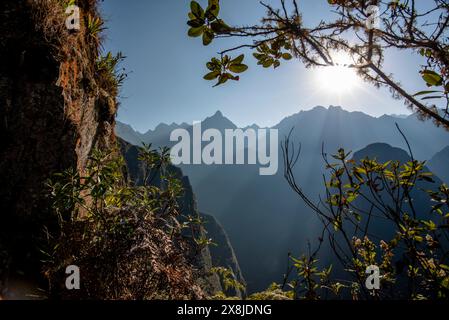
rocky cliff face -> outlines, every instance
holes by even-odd
[[[21,299],[36,295],[45,298],[101,299],[202,298],[206,296],[197,284],[201,283],[206,293],[212,294],[222,289],[218,277],[208,275],[213,262],[209,251],[191,252],[182,245],[177,245],[166,231],[166,226],[156,219],[150,208],[127,205],[106,207],[104,199],[94,198],[92,185],[82,191],[78,205],[65,207],[62,212],[51,201],[48,182],[56,173],[71,172],[79,178],[61,184],[69,187],[69,196],[73,195],[71,187],[83,185],[92,178],[90,164],[97,150],[109,154],[118,160],[117,143],[114,132],[118,89],[122,77],[116,73],[114,56],[100,53],[102,22],[96,8],[97,0],[76,0],[80,13],[80,29],[72,32],[66,28],[66,8],[74,1],[66,0],[2,0],[0,4],[0,134],[2,141],[0,145],[0,220],[0,299]],[[72,264],[80,266],[86,280],[83,289],[71,294],[64,288],[65,267]],[[178,169],[172,168],[174,174],[181,179],[186,190],[181,206],[183,214],[197,212],[195,200],[189,182]],[[116,237],[118,220],[131,229],[123,234],[130,237]],[[129,176],[139,175],[138,164],[129,163]],[[92,212],[100,213],[103,219],[100,230],[92,217]],[[125,147],[132,159],[137,160],[137,148]],[[52,244],[46,262],[42,261],[45,247]],[[118,274],[117,281],[112,283],[109,276]],[[148,269],[147,261],[151,261],[152,269]],[[44,295],[37,288],[47,290]]]
[[[198,254],[193,254],[194,264],[198,269],[198,277],[201,286],[208,294],[213,295],[223,290],[217,275],[210,275],[210,271],[212,267],[224,267],[230,269],[233,273],[238,281],[244,284],[245,281],[230,241],[225,231],[216,219],[211,216],[204,214],[198,212],[197,204],[193,190],[189,180],[178,167],[171,166],[167,169],[178,178],[183,184],[184,194],[179,203],[183,216],[200,216],[204,221],[204,229],[200,231],[205,237],[210,238],[216,246],[210,246],[204,249]],[[138,160],[139,148],[128,143],[120,139],[121,150],[126,162],[129,178],[134,184],[141,185],[144,183],[143,178],[144,177],[143,170]],[[246,293],[240,292],[226,292],[230,295],[235,295],[241,298]],[[156,186],[161,182],[156,178],[153,182]]]
[[[103,86],[96,72],[96,64],[100,46],[87,29],[86,16],[96,17],[97,13],[94,0],[77,0],[81,10],[81,30],[71,33],[66,27],[65,1],[55,0],[2,0],[0,4],[0,117],[0,136],[2,140],[0,150],[0,175],[2,179],[0,186],[0,213],[2,222],[0,226],[0,280],[0,290],[8,286],[5,279],[11,281],[19,274],[26,278],[35,279],[39,269],[36,244],[45,226],[50,228],[55,221],[49,214],[48,201],[45,195],[45,181],[55,173],[71,167],[82,173],[86,167],[91,151],[95,148],[107,148],[114,144],[115,138],[113,130],[116,110],[115,93]]]
[[[236,280],[245,285],[246,283],[231,242],[226,232],[218,220],[213,216],[202,213],[200,214],[205,220],[205,227],[208,235],[216,245],[210,246],[210,252],[212,259],[212,265],[215,267],[224,267],[231,270]],[[230,296],[236,296],[242,298],[246,295],[245,291],[231,289],[230,292],[225,292]]]
[[[212,295],[222,291],[220,280],[217,275],[210,274],[211,268],[213,267],[211,254],[208,248],[204,248],[200,252],[192,251],[189,255],[190,260],[197,269],[197,277],[199,284],[207,294]],[[138,186],[144,185],[144,169],[138,159],[140,153],[139,148],[119,139],[121,150],[126,163],[128,178],[132,183]],[[185,217],[198,215],[197,204],[188,178],[184,176],[181,170],[171,165],[167,170],[178,179],[181,181],[184,192],[183,196],[179,201],[181,215]],[[151,185],[160,187],[161,182],[158,174],[153,178]],[[192,243],[192,249],[196,245]],[[204,233],[204,230],[199,231]]]

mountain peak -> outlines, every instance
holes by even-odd
[[[312,109],[308,111],[326,111],[327,109],[325,107],[321,106],[317,106]],[[307,110],[303,110],[300,112],[307,112]]]
[[[260,125],[259,127],[258,125],[254,123],[254,124],[251,125],[244,128],[243,129],[243,130],[252,129],[256,130],[260,129]]]
[[[170,124],[165,123],[161,123],[153,130],[155,131],[166,130],[170,130],[179,126],[177,123],[173,122]]]
[[[211,117],[218,118],[224,118],[224,117],[223,113],[219,110]]]
[[[235,124],[227,118],[225,117],[221,111],[217,111],[214,115],[205,119],[202,123],[205,129],[206,128],[213,128],[221,130],[228,129],[232,129],[236,128]]]
[[[399,160],[402,164],[411,160],[410,155],[404,150],[400,148],[394,147],[389,144],[385,143],[374,143],[369,145],[363,149],[355,153],[354,154],[353,159],[360,160],[365,158],[376,159],[380,162],[386,162],[392,159]]]

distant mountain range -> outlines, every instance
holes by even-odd
[[[332,142],[344,140],[347,145],[356,145],[354,149],[361,148],[367,145],[365,142],[373,143],[378,142],[387,142],[394,146],[405,147],[404,141],[395,126],[396,122],[404,132],[412,145],[416,145],[414,152],[417,158],[427,159],[449,145],[448,136],[444,130],[436,127],[430,121],[422,122],[414,115],[386,115],[379,117],[373,117],[361,112],[350,112],[338,107],[332,106],[328,108],[318,106],[311,110],[303,111],[285,118],[273,128],[280,129],[280,136],[284,133],[282,129],[288,129],[295,128],[295,135],[299,137],[307,137],[307,139],[301,139],[301,143],[313,144],[318,139],[330,146]],[[140,133],[127,124],[117,122],[116,129],[117,135],[131,144],[137,145],[152,143],[154,147],[174,145],[169,140],[169,136],[172,131],[179,128],[190,129],[191,125],[184,123],[160,124],[154,130],[150,130],[145,133]],[[215,114],[203,120],[202,125],[203,129],[215,128],[221,131],[225,129],[236,129],[237,127],[234,123],[224,116],[222,112],[218,111]],[[260,128],[256,123],[243,129],[252,128]],[[318,149],[322,148],[319,142]]]
[[[408,202],[404,204],[403,212],[410,212],[415,211],[417,215],[417,219],[424,220],[432,219],[430,214],[433,203],[430,198],[423,190],[430,190],[437,191],[438,187],[444,182],[436,175],[432,177],[433,182],[427,181],[417,181],[416,186],[411,193],[411,199],[413,199],[413,209]],[[366,158],[375,159],[381,163],[385,163],[391,160],[396,160],[403,164],[412,160],[410,155],[405,151],[399,148],[395,148],[385,143],[376,143],[370,145],[354,154],[353,159],[359,161]],[[378,208],[372,208],[371,226],[376,230],[376,235],[383,239],[390,239],[394,237],[395,228],[390,222],[386,223],[385,219],[377,218],[382,215]],[[361,201],[357,200],[355,204],[356,207],[364,209],[365,212],[369,212],[371,208],[366,201]],[[385,190],[381,196],[386,202],[390,197]],[[428,172],[432,171],[427,166],[423,171]]]
[[[314,242],[318,237],[321,225],[317,218],[290,189],[284,179],[282,165],[277,175],[261,177],[257,166],[244,165],[226,166],[181,165],[183,172],[190,178],[201,212],[208,212],[219,218],[230,238],[249,287],[249,291],[265,289],[272,281],[282,281],[282,275],[285,271],[288,252],[297,254],[305,252],[308,241]],[[415,158],[421,160],[433,159],[428,166],[446,181],[449,169],[443,165],[448,157],[446,149],[449,144],[449,133],[443,129],[435,127],[430,121],[422,122],[414,116],[384,116],[377,118],[358,112],[349,112],[339,107],[317,107],[308,111],[302,111],[286,118],[272,128],[279,129],[279,138],[283,139],[293,129],[291,141],[297,145],[301,144],[301,157],[295,172],[299,183],[310,197],[316,199],[323,193],[323,185],[324,163],[322,157],[322,147],[327,154],[333,154],[341,147],[349,151],[369,151],[371,155],[385,158],[402,154],[401,158],[408,158],[406,143],[396,127],[396,122],[409,141]],[[143,134],[137,132],[128,125],[117,123],[116,134],[132,144],[152,143],[154,147],[165,146],[172,147],[173,143],[169,141],[170,132],[177,128],[193,129],[187,124],[160,125],[156,129]],[[236,129],[236,125],[221,113],[219,112],[201,122],[203,129],[214,128],[224,132],[225,129]],[[281,150],[278,150],[281,162],[282,158]]]

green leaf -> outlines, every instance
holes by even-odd
[[[444,288],[449,289],[449,277],[447,277],[443,279],[441,283],[441,284]]]
[[[214,87],[218,86],[225,83],[229,80],[229,78],[228,74],[223,74],[219,77],[219,81],[218,82]]]
[[[440,91],[435,90],[432,90],[428,91],[421,91],[415,94],[414,93],[414,97],[421,96],[421,95],[425,95],[433,93],[440,93]]]
[[[219,66],[218,66],[215,64],[211,62],[208,62],[206,65],[209,70],[212,71],[219,70]]]
[[[239,76],[235,76],[229,73],[227,75],[229,78],[230,79],[235,81],[239,81],[240,79],[240,77]]]
[[[423,98],[420,100],[425,100],[440,99],[444,97],[445,96],[428,96]]]
[[[201,27],[194,28],[190,28],[188,32],[188,35],[191,37],[198,37],[202,35],[204,30],[205,26],[201,26]]]
[[[194,1],[191,1],[191,11],[194,16],[199,19],[203,19],[204,17],[204,11],[198,2]]]
[[[216,79],[221,74],[220,71],[216,70],[218,71],[213,71],[205,75],[204,78],[206,80],[210,80],[208,81]]]
[[[432,50],[428,49],[421,48],[423,49],[420,50],[420,54],[425,57],[429,58],[432,57]]]
[[[241,54],[241,55],[237,57],[230,61],[231,66],[232,65],[237,64],[235,65],[241,64],[242,64],[242,63],[244,59],[244,54]]]
[[[244,64],[232,64],[231,66],[230,64],[229,70],[235,73],[241,73],[245,72],[248,68],[248,66]]]
[[[204,46],[208,46],[213,40],[215,36],[215,35],[211,29],[208,28],[204,30],[203,35],[203,44]]]
[[[278,68],[281,64],[279,60],[275,60],[273,64],[273,65],[275,69]]]
[[[262,62],[262,66],[265,68],[268,68],[272,66],[274,62],[272,59],[268,59],[268,60]]]
[[[422,76],[422,77],[426,83],[430,86],[441,86],[443,83],[443,78],[437,73],[433,71],[429,70],[425,70],[421,72]]]
[[[229,64],[231,60],[229,56],[227,55],[225,55],[222,59],[222,65],[227,65]]]
[[[219,0],[209,0],[205,15],[207,19],[212,20],[217,18],[219,14],[220,11]]]
[[[253,53],[253,56],[258,60],[262,60],[266,58],[267,56],[265,54],[257,53]]]
[[[196,20],[191,20],[187,22],[188,25],[193,28],[197,28],[203,26],[205,23],[205,21],[201,19],[194,19]]]
[[[291,60],[293,58],[291,54],[289,53],[283,53],[282,56],[283,59],[286,60]]]
[[[216,87],[227,82],[229,80],[239,81],[240,79],[240,77],[239,76],[235,76],[229,73],[224,73],[219,76],[219,79],[217,83],[214,87]]]
[[[213,57],[210,62],[209,62],[205,65],[209,68],[208,69],[212,71],[221,70],[222,66],[222,64],[220,60],[214,57]]]
[[[218,34],[222,34],[230,31],[232,29],[222,20],[219,19],[211,23],[211,28],[214,32]]]
[[[431,221],[426,222],[428,221],[423,221],[423,222],[425,225],[429,230],[429,231],[433,231],[437,230],[437,226],[436,225],[433,221],[429,220]]]
[[[441,268],[445,270],[449,271],[449,266],[442,264],[440,264],[440,268]]]

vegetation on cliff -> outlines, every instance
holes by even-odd
[[[94,152],[85,175],[70,170],[55,176],[48,184],[51,191],[51,198],[59,220],[60,231],[56,236],[49,234],[49,242],[45,272],[50,281],[50,297],[104,299],[198,299],[204,296],[201,289],[196,283],[193,266],[186,253],[192,251],[192,245],[181,232],[190,226],[188,222],[179,223],[180,208],[178,203],[183,191],[180,180],[165,174],[166,159],[150,149],[141,153],[141,160],[148,169],[147,174],[148,179],[154,179],[157,174],[162,186],[134,186],[123,176],[126,166],[121,156],[113,153]],[[77,265],[82,272],[83,285],[81,290],[67,291],[64,285],[65,269],[67,265]]]
[[[101,43],[104,23],[98,12],[96,0],[56,0],[22,1],[2,1],[0,29],[1,35],[0,56],[10,64],[0,66],[2,89],[0,95],[1,135],[5,142],[1,149],[0,172],[5,180],[0,190],[2,219],[0,230],[0,294],[7,298],[29,298],[30,293],[39,298],[116,299],[197,299],[205,296],[197,283],[197,275],[188,255],[193,245],[180,233],[190,224],[178,222],[179,210],[178,199],[183,190],[179,180],[165,172],[167,157],[147,148],[140,155],[150,179],[159,174],[160,186],[134,186],[125,178],[126,167],[118,148],[114,131],[118,91],[127,74],[118,65],[123,58],[121,54],[103,53]],[[83,281],[82,289],[71,291],[65,288],[66,269],[70,264],[79,267]],[[79,29],[71,30],[67,28],[67,9],[76,4],[80,10]],[[18,283],[25,283],[26,292],[18,292]]]

